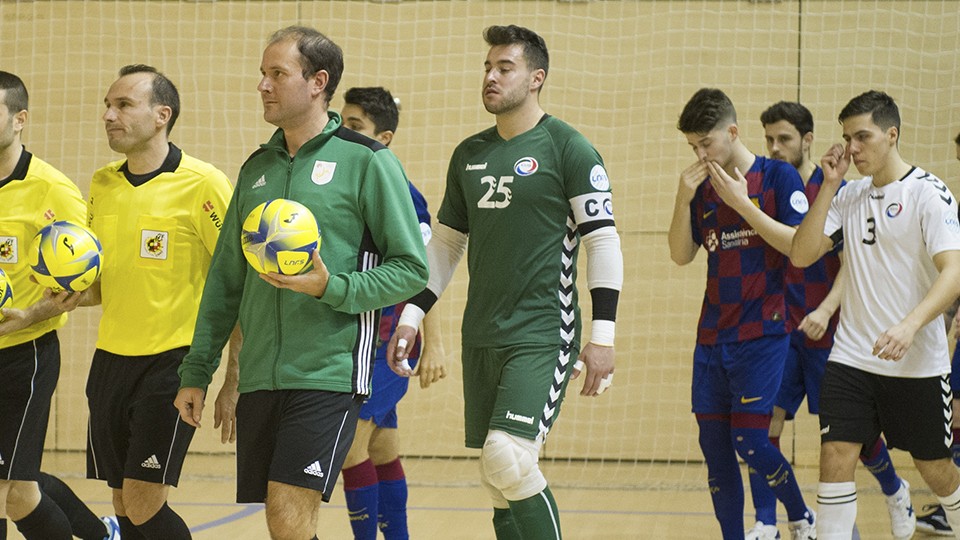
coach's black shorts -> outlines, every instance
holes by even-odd
[[[359,410],[365,397],[361,395],[314,390],[277,390],[245,393],[240,395],[237,408],[237,503],[265,502],[268,480],[306,488],[321,492],[323,501],[328,502],[354,437]]]
[[[34,481],[38,480],[49,416],[51,398],[56,386],[60,370],[60,348],[56,332],[52,331],[28,342],[0,349],[0,479],[11,480]]]
[[[121,488],[124,478],[174,486],[178,483],[184,459],[195,429],[181,420],[179,413],[173,404],[180,382],[177,370],[189,347],[182,347],[153,355],[139,356],[124,356],[97,349],[94,355],[86,388],[89,410],[87,449],[87,478],[106,480],[111,488]]]
[[[843,441],[872,445],[882,432],[888,447],[907,450],[915,460],[933,460],[951,457],[951,394],[948,376],[921,378],[905,378],[877,375],[835,362],[828,362],[822,382],[820,420],[822,442]]]

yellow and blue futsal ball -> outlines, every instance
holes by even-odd
[[[0,271],[0,308],[8,307],[11,303],[13,299],[13,292],[12,285],[8,276],[1,268]],[[2,314],[0,314],[0,320],[4,319],[3,318]]]
[[[92,231],[81,225],[67,221],[56,221],[41,229],[34,238],[30,250],[30,264],[34,277],[40,285],[59,291],[64,290],[76,292],[83,291],[92,285],[100,275],[102,261],[102,249],[99,241]]]
[[[312,252],[320,246],[321,241],[319,227],[313,214],[303,205],[295,201],[284,199],[273,199],[259,205],[249,214],[242,224],[241,240],[244,256],[257,273],[279,273],[287,275],[294,275],[308,270],[312,265]]]

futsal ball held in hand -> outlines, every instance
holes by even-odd
[[[279,273],[287,275],[294,275],[308,270],[312,265],[312,252],[319,247],[321,242],[319,228],[314,216],[305,206],[295,201],[284,199],[273,199],[259,205],[246,218],[242,225],[241,240],[244,256],[257,273]]]
[[[92,231],[81,225],[67,221],[56,221],[41,229],[34,238],[30,250],[30,265],[36,280],[40,285],[58,292],[63,290],[75,292],[83,291],[92,285],[100,274],[102,262],[102,249],[99,241]]]
[[[12,285],[8,276],[3,270],[0,270],[0,308],[8,307],[11,303],[13,299],[13,292]],[[4,319],[3,318],[2,314],[0,314],[0,320]]]

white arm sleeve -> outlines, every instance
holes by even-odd
[[[595,230],[581,238],[587,257],[587,289],[605,288],[622,291],[623,275],[623,259],[620,244],[620,239],[615,226],[606,226]]]
[[[433,235],[427,247],[427,258],[430,271],[427,286],[429,290],[439,297],[448,285],[461,258],[466,250],[468,239],[468,235],[460,232],[450,227],[438,222],[433,229]]]

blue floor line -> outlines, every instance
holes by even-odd
[[[244,518],[259,512],[263,510],[263,505],[258,504],[254,505],[246,505],[238,511],[224,517],[190,528],[191,533],[196,533],[230,523]]]

